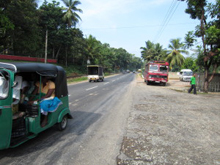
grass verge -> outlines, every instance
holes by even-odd
[[[84,81],[89,79],[86,77],[79,77],[77,78],[71,78],[67,79],[67,83],[79,82]]]

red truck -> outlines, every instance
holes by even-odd
[[[165,86],[168,80],[169,63],[168,62],[160,61],[152,61],[154,62],[150,62],[145,65],[144,78],[144,80],[147,84],[148,85],[152,83],[157,83],[161,84]]]

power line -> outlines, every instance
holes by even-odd
[[[174,14],[179,4],[176,0],[173,0],[169,8],[167,13],[164,18],[163,23],[162,21],[161,27],[154,39],[154,42],[159,39],[165,29],[168,24],[170,20]]]

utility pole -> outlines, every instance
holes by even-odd
[[[44,63],[47,63],[47,51],[48,37],[48,30],[46,30],[46,34],[45,43],[45,58]]]

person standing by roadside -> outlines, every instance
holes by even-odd
[[[190,82],[191,86],[189,90],[188,89],[188,93],[191,93],[192,89],[194,89],[194,92],[192,93],[197,94],[196,91],[196,83],[195,72],[191,78]]]

